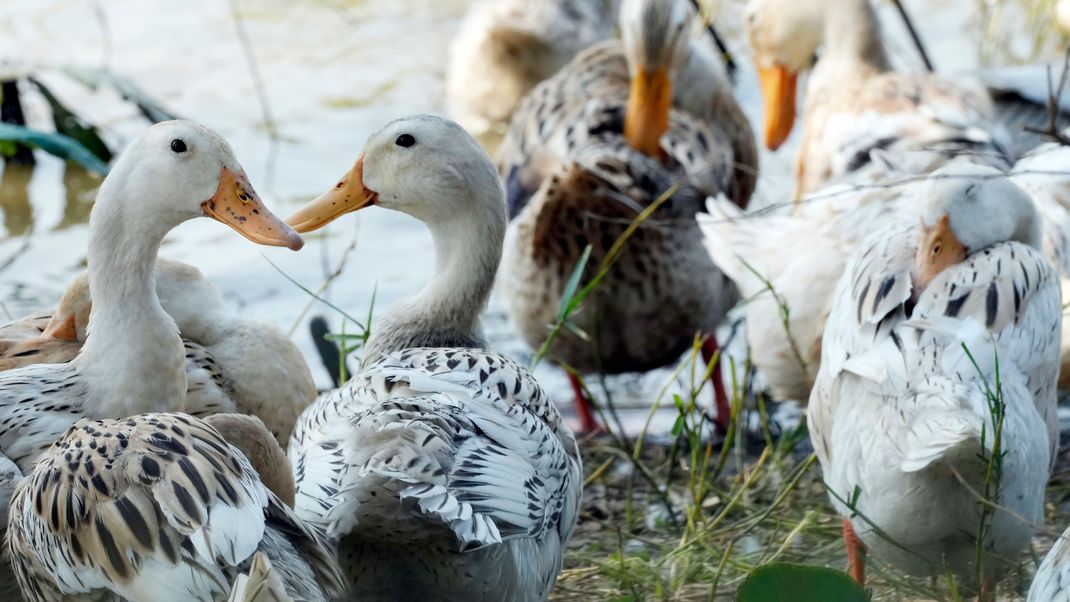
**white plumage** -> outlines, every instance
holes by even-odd
[[[354,600],[545,600],[562,565],[564,547],[577,520],[582,484],[579,455],[573,435],[533,376],[514,362],[487,350],[479,325],[479,314],[486,303],[501,254],[505,225],[503,192],[491,160],[458,125],[436,118],[418,115],[392,122],[368,139],[363,156],[337,186],[289,219],[300,232],[314,229],[347,212],[373,203],[403,211],[426,222],[436,243],[436,275],[422,292],[392,308],[372,329],[361,371],[343,387],[324,395],[301,415],[288,449],[297,480],[296,510],[302,518],[321,527],[337,543],[340,563],[353,587]]]
[[[1057,274],[1036,248],[1040,245],[1039,228],[1021,227],[1034,211],[1029,197],[996,172],[975,166],[957,166],[937,171],[922,196],[927,214],[939,213],[936,221],[908,221],[876,233],[860,248],[840,280],[824,336],[821,365],[808,410],[808,423],[828,488],[845,501],[858,487],[857,516],[841,501],[833,502],[853,523],[862,540],[881,557],[914,572],[940,571],[945,563],[968,582],[975,574],[973,564],[979,520],[977,492],[983,489],[981,453],[992,453],[994,420],[986,390],[999,391],[1006,406],[1002,429],[1002,477],[997,503],[1013,512],[995,511],[985,542],[997,555],[1011,556],[1030,540],[1031,524],[1043,521],[1043,494],[1057,441],[1055,407],[1061,304]],[[986,223],[1000,223],[1025,234],[985,239]],[[929,266],[939,264],[965,242],[965,259],[949,262],[926,283]],[[870,521],[897,544],[878,536]]]

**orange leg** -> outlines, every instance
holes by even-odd
[[[595,416],[592,403],[584,392],[583,387],[578,377],[570,372],[566,371],[568,378],[573,390],[575,406],[580,420],[580,428],[582,434],[591,433],[601,430],[601,426]]]
[[[842,519],[844,543],[848,559],[847,567],[847,571],[860,585],[865,586],[865,561],[867,550],[865,546],[858,537],[849,518],[845,517]]]
[[[995,580],[992,578],[986,578],[983,582],[978,598],[978,602],[995,602],[996,598],[996,589]]]
[[[720,358],[718,364],[714,367],[711,378],[715,401],[716,414],[715,419],[715,425],[721,434],[727,433],[731,415],[731,411],[723,382]],[[710,334],[704,340],[702,346],[702,355],[707,366],[714,357],[718,357],[719,347],[714,335]]]

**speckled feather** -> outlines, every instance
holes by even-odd
[[[975,547],[968,534],[977,532],[977,499],[949,473],[953,467],[976,489],[982,472],[976,457],[983,444],[990,452],[993,438],[980,436],[991,417],[984,386],[994,387],[997,361],[1000,386],[1007,408],[1003,428],[1004,469],[999,502],[1030,521],[1043,521],[1043,489],[1056,443],[1055,393],[1061,308],[1057,274],[1037,250],[1016,242],[999,243],[969,255],[965,261],[945,269],[920,293],[914,290],[912,273],[919,229],[911,224],[878,233],[866,242],[840,281],[824,337],[821,366],[807,412],[812,436],[828,487],[847,500],[856,486],[861,490],[857,509],[895,541],[912,549],[913,555],[887,543],[860,519],[854,527],[877,554],[914,573],[942,570],[944,562],[968,581]],[[989,535],[998,554],[1013,554],[1029,540],[1030,530],[1018,517],[997,511]],[[844,515],[852,514],[841,502],[833,502]]]
[[[667,156],[664,162],[634,150],[621,135],[630,81],[620,42],[605,42],[584,52],[553,78],[538,86],[520,106],[498,156],[512,222],[506,244],[500,281],[509,301],[511,314],[529,344],[538,345],[545,337],[547,325],[553,323],[563,290],[588,243],[593,248],[585,276],[589,280],[616,240],[642,210],[675,185],[680,187],[634,234],[620,259],[588,302],[589,310],[573,317],[579,327],[598,340],[595,346],[566,331],[558,337],[551,352],[579,370],[632,371],[649,369],[670,362],[691,345],[695,332],[710,332],[736,299],[734,290],[703,250],[694,215],[703,210],[703,198],[710,194],[727,193],[744,205],[754,184],[742,174],[756,175],[756,161],[737,170],[736,147],[754,143],[750,130],[730,136],[725,124],[735,121],[691,112],[678,106],[670,112],[670,128],[661,140]],[[726,103],[738,109],[725,82]],[[601,358],[594,357],[593,348],[602,349]]]
[[[253,553],[260,549],[283,570],[288,592],[297,599],[322,600],[340,593],[342,585],[337,566],[315,530],[306,526],[276,496],[264,487],[247,459],[204,422],[184,414],[146,414],[122,420],[80,420],[44,456],[33,473],[21,483],[13,499],[8,526],[7,548],[24,595],[31,600],[97,599],[107,590],[132,600],[211,600],[225,597],[236,574],[247,569]]]
[[[574,438],[548,397],[526,370],[502,356],[481,350],[419,348],[395,352],[370,365],[345,386],[322,397],[301,416],[289,449],[298,487],[296,509],[301,517],[322,527],[339,545],[339,557],[359,599],[391,600],[403,594],[429,600],[544,600],[561,568],[563,548],[576,522],[582,484],[579,455]]]

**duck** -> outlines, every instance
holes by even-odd
[[[822,51],[807,82],[802,139],[796,156],[794,198],[796,202],[825,184],[872,162],[872,150],[927,149],[934,153],[956,155],[965,152],[1002,159],[1008,169],[1014,159],[1012,141],[999,123],[990,97],[984,87],[967,81],[952,81],[931,73],[911,74],[893,71],[881,37],[879,20],[868,0],[816,0],[808,3],[789,0],[749,0],[745,9],[746,29],[758,73],[764,105],[763,137],[766,148],[776,151],[789,137],[795,122],[797,80],[800,73],[808,70],[819,47]]]
[[[242,318],[228,307],[219,288],[198,269],[186,263],[159,257],[155,267],[155,288],[162,308],[175,322],[185,345],[187,380],[193,384],[206,380],[199,375],[208,373],[208,381],[221,388],[233,400],[236,411],[260,416],[283,445],[287,443],[298,414],[315,399],[317,392],[310,370],[299,349],[287,335],[270,324]],[[9,345],[0,344],[0,371],[38,363],[63,363],[75,358],[85,341],[91,306],[88,272],[82,272],[68,285],[55,312],[37,312],[0,330],[0,341],[7,341]]]
[[[1067,545],[1067,541],[1070,537],[1070,529],[1066,529],[1054,543],[1037,569],[1027,595],[1026,602],[1070,602],[1070,550]]]
[[[491,159],[460,125],[437,116],[417,115],[394,120],[370,136],[359,159],[333,188],[287,219],[298,232],[310,232],[347,213],[374,206],[400,211],[425,223],[431,232],[436,256],[432,280],[413,298],[397,303],[373,325],[359,371],[343,386],[324,394],[300,416],[288,448],[297,488],[295,510],[302,519],[321,528],[335,545],[354,600],[546,600],[561,569],[565,546],[576,524],[582,489],[581,459],[573,433],[531,373],[511,359],[489,350],[478,319],[494,284],[506,228],[503,188]]]
[[[1043,250],[1045,255],[1059,273],[1064,299],[1070,298],[1070,174],[1066,169],[1070,156],[1070,148],[1055,142],[1048,142],[1037,147],[1018,160],[1009,175],[1010,179],[1030,195],[1043,219]],[[1061,364],[1059,380],[1059,390],[1070,390],[1070,321],[1064,321],[1061,348]],[[1069,128],[1062,135],[1070,134]]]
[[[822,337],[834,300],[835,288],[850,258],[873,228],[888,223],[895,223],[916,214],[916,199],[923,181],[912,174],[913,169],[904,167],[894,169],[864,170],[852,175],[847,181],[832,183],[805,198],[792,212],[766,211],[746,213],[724,196],[708,198],[706,213],[696,216],[706,249],[716,266],[731,279],[743,300],[736,309],[742,317],[742,337],[746,339],[747,357],[760,374],[765,391],[775,400],[807,402],[821,362]]]
[[[44,453],[32,472],[19,485],[11,501],[6,549],[24,598],[31,602],[62,600],[98,600],[106,593],[136,602],[218,600],[231,593],[231,585],[241,573],[270,564],[276,584],[292,599],[326,602],[341,596],[345,588],[338,564],[322,534],[299,519],[292,508],[294,485],[286,454],[261,420],[249,415],[217,414],[200,419],[183,413],[149,413],[118,419],[80,419]]]
[[[921,195],[918,217],[877,230],[855,253],[837,286],[833,307],[825,330],[820,370],[806,410],[811,437],[833,504],[842,516],[850,573],[863,584],[866,549],[907,572],[924,575],[949,570],[959,577],[963,591],[980,589],[982,599],[988,599],[1000,566],[978,567],[975,563],[979,544],[996,557],[1011,558],[1030,542],[1032,526],[1043,522],[1044,491],[1058,444],[1056,402],[1061,306],[1058,273],[1042,255],[1042,220],[1028,194],[995,168],[957,161],[933,173]],[[983,544],[976,542],[982,521],[978,492],[984,492],[988,460],[997,452],[1002,458],[992,499],[997,506],[986,522]],[[996,428],[1001,432],[999,449],[994,449]]]
[[[613,0],[483,0],[471,5],[450,47],[446,78],[446,101],[449,115],[475,135],[504,130],[518,104],[532,88],[555,73],[581,51],[613,36]]]
[[[293,598],[287,593],[281,573],[271,564],[270,559],[262,552],[258,550],[253,556],[247,573],[239,574],[232,584],[228,602],[293,602]]]
[[[226,141],[211,129],[190,121],[168,121],[149,128],[123,152],[100,187],[89,221],[88,277],[92,308],[85,339],[76,357],[63,364],[33,364],[0,373],[0,452],[26,475],[38,457],[79,418],[118,418],[149,411],[180,410],[205,413],[233,410],[233,402],[213,373],[205,371],[186,376],[186,352],[174,320],[160,306],[154,279],[155,256],[165,234],[180,223],[203,215],[224,223],[257,244],[299,249],[304,244],[300,236],[270,212],[256,193]]]
[[[590,47],[550,79],[537,86],[520,105],[499,151],[498,165],[506,186],[510,222],[500,284],[509,314],[528,343],[537,349],[546,338],[572,275],[589,245],[591,250],[582,280],[590,280],[616,241],[641,212],[665,193],[673,193],[634,233],[617,262],[572,321],[586,336],[562,330],[549,349],[550,357],[568,366],[583,432],[599,427],[575,372],[623,373],[649,370],[677,360],[693,343],[696,333],[704,333],[703,353],[707,363],[719,353],[713,331],[737,298],[732,285],[707,256],[695,218],[707,195],[723,193],[740,206],[745,206],[755,186],[758,162],[755,137],[732,92],[730,79],[706,40],[689,38],[696,12],[687,0],[623,0],[620,13],[621,38]],[[719,371],[714,371],[714,388],[721,425],[728,413]]]

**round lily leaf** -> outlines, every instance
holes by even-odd
[[[869,602],[869,597],[860,585],[844,572],[824,567],[778,563],[772,563],[755,568],[748,576],[736,594],[736,602],[770,602],[777,601],[808,602]]]

